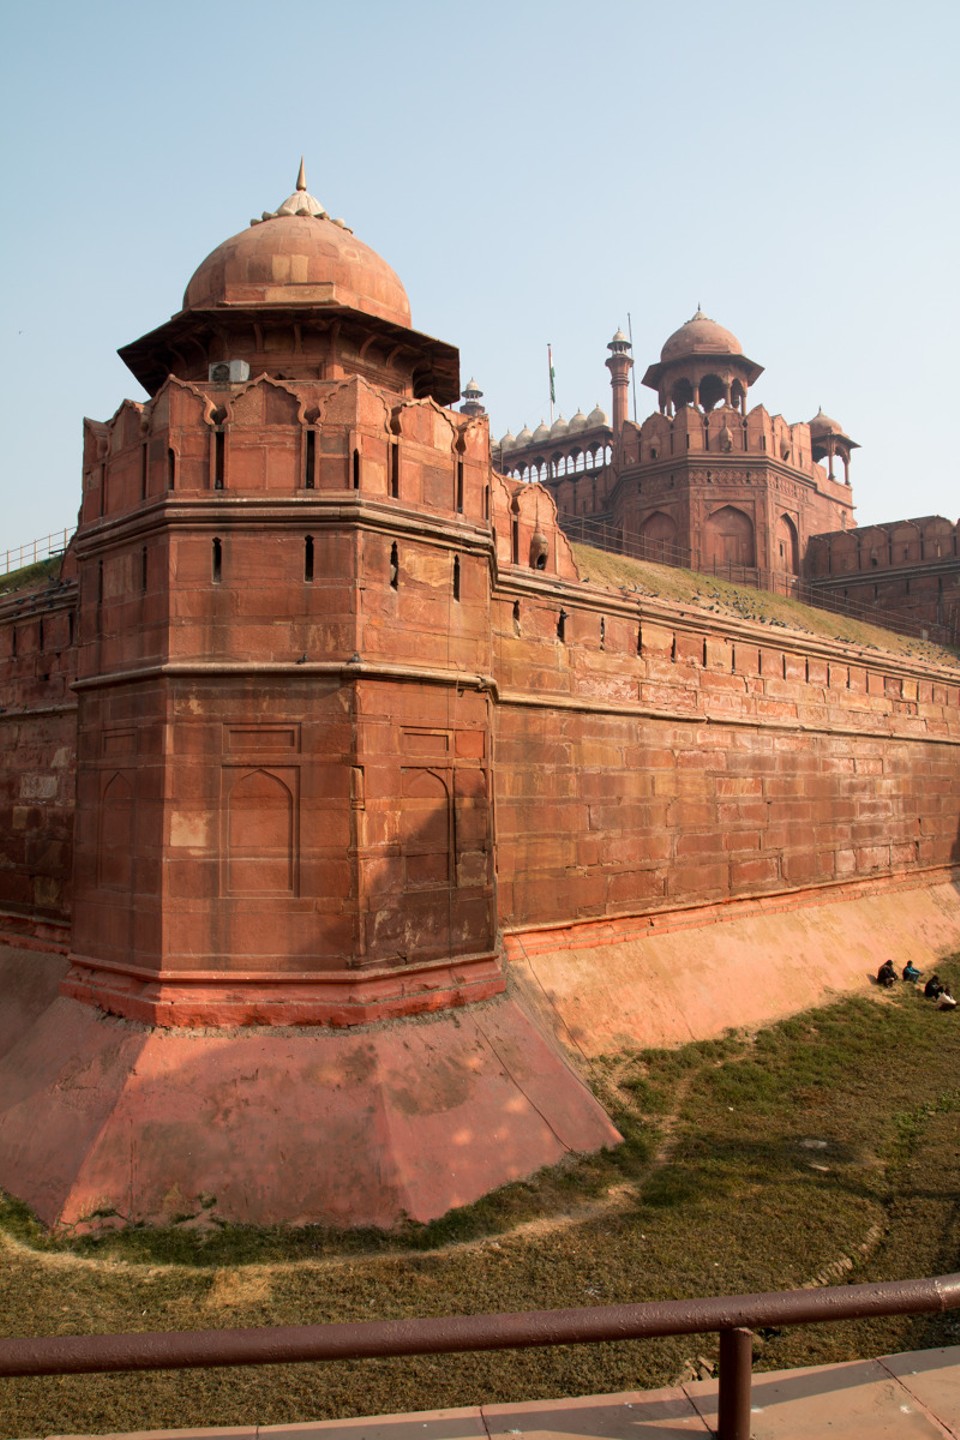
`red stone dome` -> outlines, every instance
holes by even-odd
[[[732,333],[707,316],[699,308],[694,316],[667,339],[661,351],[661,363],[698,355],[743,355],[741,343]]]
[[[834,435],[843,436],[844,432],[843,427],[835,420],[823,412],[821,407],[816,415],[809,422],[810,430],[812,436]]]
[[[386,262],[341,224],[324,215],[301,213],[277,213],[223,242],[203,261],[187,285],[183,305],[184,310],[225,306],[235,307],[292,305],[327,305],[351,308],[409,329],[411,322],[410,305],[402,283]]]

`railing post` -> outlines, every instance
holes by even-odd
[[[717,1440],[750,1440],[752,1360],[752,1333],[749,1329],[738,1327],[720,1330],[718,1421]]]

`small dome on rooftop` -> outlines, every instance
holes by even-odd
[[[812,437],[832,434],[841,436],[845,434],[844,428],[835,420],[824,413],[821,406],[816,415],[809,422]]]
[[[587,422],[589,426],[605,426],[609,425],[608,415],[601,408],[598,403],[587,417]]]
[[[661,351],[661,363],[701,354],[712,355],[743,355],[742,346],[736,336],[709,317],[699,307],[694,315],[667,339]]]
[[[568,431],[570,433],[584,429],[587,425],[587,417],[580,408],[572,417],[568,425]]]
[[[550,435],[550,429],[546,425],[542,418],[540,423],[534,432],[532,438],[535,442],[540,443],[549,439]]]
[[[559,437],[565,435],[568,430],[568,424],[561,413],[550,428],[550,432],[551,437]]]

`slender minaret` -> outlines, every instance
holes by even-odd
[[[605,362],[611,374],[612,396],[612,424],[615,440],[620,437],[628,415],[629,397],[629,376],[634,363],[630,352],[632,347],[628,338],[619,328],[607,347],[611,354]]]

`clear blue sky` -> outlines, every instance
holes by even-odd
[[[631,312],[639,373],[698,304],[740,337],[747,354],[767,368],[751,396],[790,420],[809,419],[821,403],[861,444],[852,471],[858,523],[934,513],[960,515],[954,439],[957,415],[958,85],[960,6],[953,3],[645,3],[496,0],[464,7],[421,0],[208,5],[10,0],[0,32],[0,101],[7,154],[3,182],[3,463],[0,550],[74,522],[79,501],[82,415],[106,420],[124,398],[143,395],[114,352],[179,310],[185,282],[210,249],[290,194],[302,151],[311,191],[389,261],[406,285],[417,328],[460,346],[463,379],[477,375],[497,435],[547,414],[546,343],[553,342],[560,410],[610,406],[605,343]],[[640,389],[641,416],[654,408],[656,396]]]

